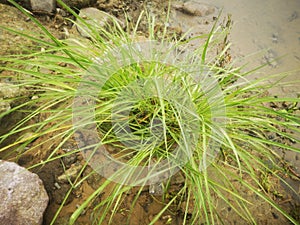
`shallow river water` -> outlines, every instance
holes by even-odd
[[[270,65],[258,71],[256,76],[278,73],[295,70],[299,71],[294,73],[286,80],[293,81],[293,87],[286,88],[278,86],[273,89],[275,94],[295,95],[300,94],[300,15],[300,0],[263,0],[265,1],[257,0],[196,0],[196,1],[210,4],[223,9],[223,14],[232,13],[233,25],[230,39],[232,43],[232,53],[239,62],[240,65],[247,63],[247,68],[253,68],[269,61]],[[294,83],[298,80],[298,84]]]

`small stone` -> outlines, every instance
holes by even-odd
[[[35,174],[30,172],[24,168],[16,164],[17,163],[7,162],[0,160],[0,224],[19,225],[41,225],[43,218],[43,214],[48,204],[48,197],[42,182],[39,177]]]
[[[30,0],[31,7],[32,11],[41,12],[46,12],[50,13],[54,11],[56,8],[56,1],[54,0]]]
[[[183,4],[181,10],[185,13],[194,16],[198,16],[202,17],[207,16],[214,13],[216,10],[217,9],[213,6],[207,4],[201,3],[194,1],[188,1]]]
[[[67,183],[69,180],[74,181],[74,180],[77,176],[82,168],[82,165],[78,164],[79,165],[73,164],[72,164],[70,168],[66,170],[64,174],[60,175],[57,179],[59,182],[63,183]]]
[[[54,184],[55,188],[60,189],[61,189],[61,187],[56,181]]]

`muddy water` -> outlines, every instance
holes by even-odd
[[[220,0],[195,0],[198,2],[203,2],[223,9],[223,14],[231,13],[234,24],[232,30],[230,39],[232,43],[231,51],[236,61],[237,65],[242,65],[247,64],[245,70],[250,69],[268,62],[268,66],[261,69],[253,74],[256,78],[272,74],[282,73],[295,70],[283,81],[290,83],[288,87],[281,85],[277,85],[269,91],[274,95],[289,96],[296,96],[300,94],[300,0],[290,0],[286,1],[278,0]],[[300,154],[293,152],[286,152],[283,157],[296,167],[297,173],[300,173]],[[300,193],[299,182],[290,181],[289,183]],[[300,142],[295,145],[300,149]]]
[[[239,65],[247,63],[246,68],[253,68],[267,62],[270,64],[256,73],[257,77],[269,74],[280,73],[293,70],[300,70],[300,0],[290,0],[286,1],[278,0],[224,0],[196,0],[196,1],[214,5],[219,8],[223,8],[223,14],[231,13],[234,23],[230,39],[232,42],[232,51]],[[275,94],[294,95],[300,92],[300,83],[296,84],[295,81],[300,82],[300,74],[299,71],[292,74],[286,81],[293,81],[293,87],[286,88],[279,86],[272,89]]]

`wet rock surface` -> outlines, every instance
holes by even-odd
[[[48,202],[48,197],[41,180],[37,175],[32,173],[12,162],[7,162],[0,160],[0,224],[11,225],[38,225],[42,224],[43,214],[47,206]]]

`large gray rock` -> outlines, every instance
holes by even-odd
[[[19,166],[16,164],[11,162],[7,162],[0,160],[0,225],[38,225],[42,224],[43,214],[47,206],[48,202],[48,197],[42,182],[37,175],[30,172],[24,168]]]

